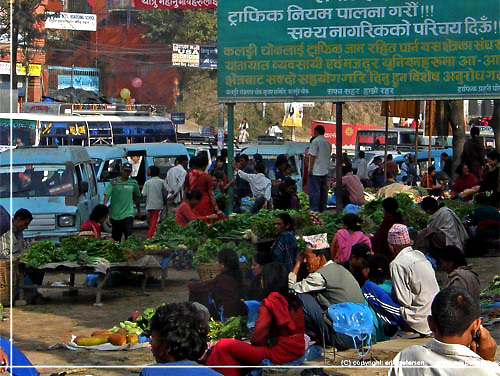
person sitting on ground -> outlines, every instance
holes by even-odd
[[[255,202],[250,211],[252,214],[256,214],[258,212],[263,208],[268,208],[270,204],[271,196],[271,189],[272,185],[271,180],[266,177],[264,173],[265,171],[265,166],[262,164],[258,164],[255,168],[255,173],[253,174],[247,173],[239,169],[238,165],[236,163],[234,166],[236,175],[243,180],[249,183],[252,194],[255,200]]]
[[[397,223],[404,224],[404,221],[399,211],[398,201],[392,197],[384,199],[381,204],[383,216],[383,220],[375,234],[371,239],[372,244],[372,248],[375,254],[381,254],[385,256],[391,261],[393,257],[389,247],[387,235],[392,226]]]
[[[429,166],[427,170],[427,173],[422,177],[421,182],[421,187],[428,190],[428,194],[431,196],[439,196],[442,194],[443,190],[443,185],[437,182],[435,167],[433,166]]]
[[[324,313],[332,304],[347,303],[346,302],[364,304],[365,302],[359,285],[350,272],[342,266],[330,261],[330,249],[312,249],[310,245],[307,245],[305,253],[299,253],[294,267],[288,278],[289,288],[298,294],[303,306],[307,335],[317,341],[321,342],[324,336],[326,344],[333,345],[340,351],[355,347],[352,338],[344,334],[335,332],[331,324],[325,320]],[[307,265],[308,276],[297,283],[297,274],[303,262]]]
[[[500,154],[496,149],[487,154],[487,162],[489,169],[488,173],[485,176],[481,181],[479,187],[474,188],[479,192],[484,193],[488,192],[491,193],[492,206],[498,207],[500,203]]]
[[[335,262],[340,263],[349,261],[351,249],[355,244],[362,243],[367,245],[371,250],[371,241],[361,230],[362,219],[358,216],[354,214],[347,214],[343,216],[343,227],[335,235],[331,244],[331,255],[330,259]]]
[[[293,222],[291,216],[287,213],[281,213],[276,216],[274,223],[275,230],[278,236],[271,249],[271,253],[274,259],[284,265],[287,272],[291,272],[294,266],[297,254],[297,241],[295,237]]]
[[[25,355],[11,342],[5,338],[0,338],[0,373],[5,373],[14,376],[39,376],[40,374]]]
[[[472,270],[472,265],[468,265],[467,261],[461,251],[456,246],[446,246],[438,253],[438,261],[448,275],[448,278],[446,284],[446,288],[451,286],[463,288],[468,291],[479,305],[480,294],[481,290],[480,285],[480,281],[477,273]]]
[[[429,214],[428,224],[427,227],[430,228],[438,229],[444,233],[446,237],[446,245],[453,245],[462,250],[465,248],[465,243],[468,238],[467,232],[461,221],[454,212],[454,211],[444,206],[440,207],[437,200],[434,198],[429,196],[424,198],[420,204],[422,209]]]
[[[200,202],[202,198],[202,194],[198,189],[193,189],[192,191],[185,194],[185,200],[181,204],[176,210],[175,214],[176,222],[179,226],[186,227],[190,222],[198,219],[203,221],[207,221],[214,220],[218,218],[217,214],[206,215],[200,216],[195,213],[194,210]]]
[[[365,200],[363,189],[363,186],[358,176],[352,174],[352,169],[351,164],[347,164],[342,166],[342,175],[343,173],[342,182],[342,202],[344,206],[351,204],[360,206],[364,204]]]
[[[388,240],[389,246],[395,257],[390,266],[391,276],[393,283],[393,294],[397,302],[400,306],[401,315],[407,324],[409,329],[420,334],[421,336],[430,335],[431,332],[426,320],[433,298],[439,291],[439,287],[432,266],[423,253],[412,248],[409,234],[406,226],[401,224],[394,224],[389,231],[388,236]]]
[[[368,279],[372,282],[376,284],[385,292],[389,295],[391,295],[393,286],[392,281],[390,274],[390,263],[389,259],[385,256],[380,254],[376,254],[371,257],[368,261],[369,268]]]
[[[345,267],[353,276],[361,287],[362,287],[365,282],[368,278],[368,262],[372,256],[372,252],[370,247],[366,244],[363,243],[353,244],[350,254],[350,257],[348,261],[344,262],[339,262],[339,264]]]
[[[468,201],[472,196],[475,192],[474,187],[478,185],[478,180],[476,176],[470,172],[466,164],[462,163],[457,167],[456,172],[457,176],[454,182],[450,187],[452,199],[458,199],[464,201]]]
[[[100,204],[95,206],[88,220],[87,220],[81,225],[80,230],[79,236],[98,239],[101,239],[102,226],[107,220],[109,216],[109,208],[105,205]]]
[[[295,210],[300,208],[300,204],[296,192],[296,184],[295,180],[287,176],[282,183],[278,187],[278,191],[273,200],[273,209],[278,210]]]
[[[222,339],[213,348],[207,360],[206,365],[211,367],[226,376],[235,376],[243,374],[241,369],[233,368],[217,368],[217,366],[256,366],[265,359],[270,360],[275,366],[295,361],[302,357],[305,352],[304,325],[304,314],[299,299],[288,291],[287,272],[279,262],[272,262],[264,266],[262,273],[262,285],[266,297],[262,302],[258,312],[258,316],[255,327],[250,339],[250,344],[232,339]]]
[[[261,301],[266,296],[263,296],[262,281],[262,273],[263,267],[267,264],[271,262],[271,257],[269,252],[261,252],[256,253],[252,259],[251,268],[251,280],[245,295],[246,300],[252,300]]]
[[[488,330],[481,325],[480,312],[478,305],[466,290],[454,287],[447,287],[437,294],[432,303],[431,314],[428,318],[428,324],[434,335],[434,339],[422,346],[418,345],[412,346],[401,351],[393,360],[388,376],[415,376],[420,375],[465,376],[469,375],[480,376],[500,375],[500,366],[494,362],[497,345]],[[408,365],[417,365],[424,368],[412,367]]]
[[[207,349],[208,325],[208,320],[201,310],[192,303],[186,302],[182,303],[171,303],[160,306],[152,317],[150,326],[151,330],[151,351],[157,363],[146,367],[142,369],[140,376],[171,376],[176,375],[187,370],[189,375],[202,376],[221,375],[211,369],[197,363]],[[190,367],[188,368],[167,368],[168,366],[177,367]]]
[[[209,281],[205,282],[188,282],[189,296],[189,301],[193,302],[197,302],[207,307],[212,318],[216,320],[220,320],[235,316],[247,315],[247,308],[243,301],[244,294],[243,283],[243,278],[238,257],[233,249],[225,248],[218,253],[217,258],[221,272],[216,277]]]
[[[498,210],[491,205],[492,198],[482,194],[479,194],[474,197],[477,205],[471,219],[471,237],[466,241],[465,252],[468,256],[479,256],[483,255],[490,250],[498,251],[500,248],[500,214]]]

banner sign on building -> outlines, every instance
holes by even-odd
[[[199,67],[200,61],[200,45],[177,44],[173,44],[172,57],[172,65],[176,66],[189,67]]]
[[[57,75],[57,83],[58,81],[57,88],[59,89],[63,89],[71,87],[78,89],[84,89],[82,90],[92,91],[99,94],[99,77],[95,76],[81,75],[76,74],[72,76],[70,75]]]
[[[54,13],[56,12],[47,12],[48,16],[45,22],[45,28],[48,29],[71,30],[88,31],[96,31],[97,27],[97,15],[95,14],[68,13],[62,12]]]
[[[218,49],[220,53],[218,71],[218,99],[223,102],[262,101],[300,101],[323,100],[334,101],[361,100],[499,98],[500,94],[500,2],[496,0],[467,1],[441,0],[402,1],[398,0],[359,0],[343,1],[311,0],[307,1],[287,0],[276,2],[265,0],[233,0],[220,2],[218,9]]]
[[[179,125],[185,124],[185,113],[171,113],[170,118],[173,123]]]
[[[41,73],[42,66],[39,64],[29,64],[29,76],[34,77],[40,77]],[[3,75],[9,75],[11,74],[10,69],[10,63],[8,62],[0,62],[0,74]],[[26,75],[26,71],[25,66],[21,63],[17,63],[16,66],[16,71],[17,75]]]
[[[217,69],[217,47],[201,46],[200,51],[200,60],[199,64],[200,68],[207,69]]]
[[[169,9],[171,10],[176,9],[180,10],[185,9],[204,9],[217,8],[217,0],[134,0],[134,4],[136,9]]]

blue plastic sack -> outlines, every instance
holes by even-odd
[[[328,206],[332,206],[336,205],[336,196],[334,193],[333,195],[329,197],[327,204]]]
[[[372,318],[372,313],[367,305],[353,303],[332,304],[328,309],[328,315],[332,322],[333,329],[337,332],[351,337],[353,338],[354,346],[359,355],[363,356],[368,353],[371,343],[371,335],[374,328]],[[357,347],[356,338],[363,344],[367,340],[368,351],[365,353],[360,352]]]
[[[361,209],[361,207],[353,204],[348,204],[343,210],[343,214],[357,214]]]
[[[243,302],[247,305],[248,309],[248,317],[247,326],[249,329],[253,329],[255,327],[258,316],[258,311],[260,307],[261,303],[261,302],[253,300]]]

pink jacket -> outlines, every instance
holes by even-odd
[[[332,242],[331,247],[331,260],[338,263],[341,262],[347,262],[350,258],[351,250],[352,246],[359,243],[363,243],[368,245],[371,250],[371,242],[369,238],[361,231],[357,231],[351,234],[345,229],[340,229],[336,234]]]

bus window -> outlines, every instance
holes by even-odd
[[[10,141],[10,119],[0,119],[0,145],[9,145],[30,146],[35,145],[36,137],[36,121],[34,120],[12,119],[12,135],[13,139]]]

